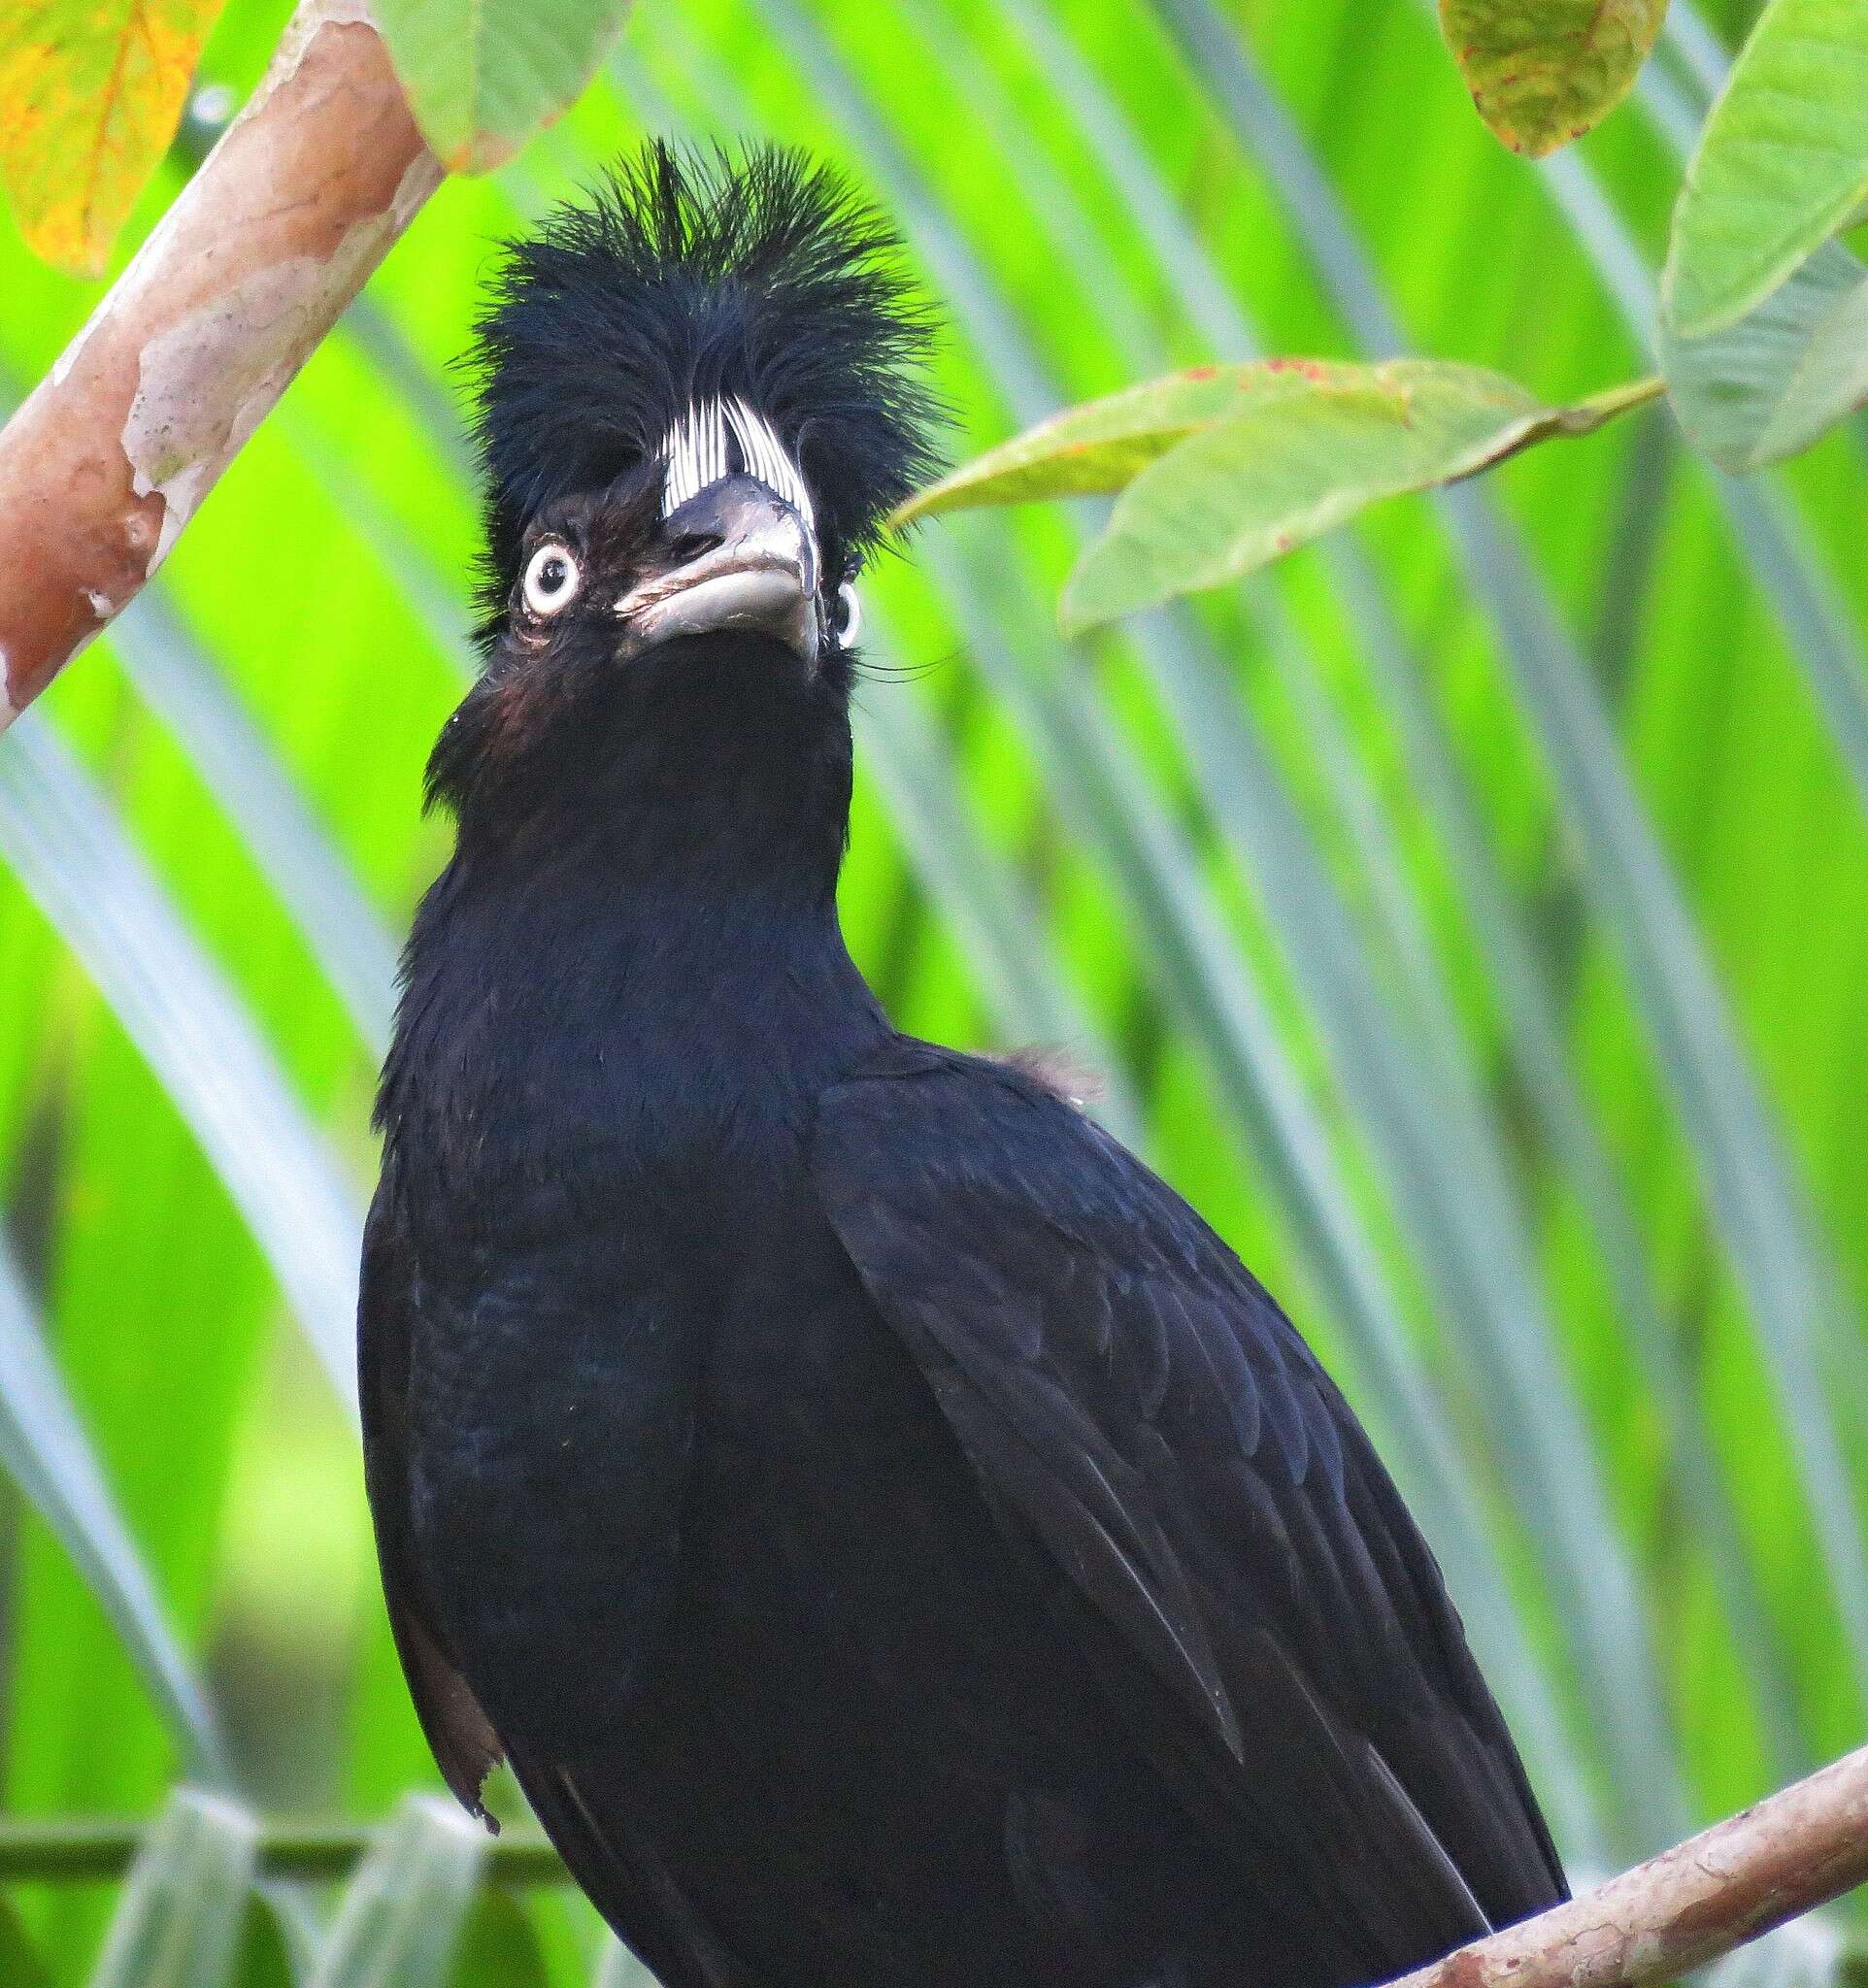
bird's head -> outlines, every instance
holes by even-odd
[[[784,752],[791,723],[844,720],[858,614],[857,580],[890,511],[929,472],[936,404],[922,377],[929,327],[894,267],[894,237],[835,175],[782,149],[696,160],[654,143],[583,203],[560,211],[508,252],[478,328],[478,436],[485,481],[486,536],[481,637],[485,668],[437,746],[430,784],[460,812],[482,787],[550,783],[626,749],[631,760],[723,752],[732,737]]]

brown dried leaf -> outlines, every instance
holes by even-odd
[[[102,274],[117,235],[175,133],[201,49],[223,0],[0,0],[0,169],[22,234],[38,255],[72,274],[93,277]]]

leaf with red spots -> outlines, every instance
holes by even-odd
[[[1421,359],[1364,365],[1297,359],[1276,359],[1180,373],[1065,411],[951,474],[902,506],[897,523],[941,512],[1067,496],[1121,493],[1103,533],[1086,550],[1064,589],[1060,617],[1073,632],[1250,572],[1346,519],[1374,501],[1475,474],[1529,444],[1553,436],[1583,434],[1657,393],[1657,381],[1642,381],[1568,407],[1551,408],[1504,376],[1479,368]]]
[[[1058,414],[915,495],[895,515],[896,524],[947,511],[1073,495],[1106,494],[1119,489],[1165,451],[1194,433],[1231,417],[1250,395],[1276,392],[1284,360],[1220,367],[1204,366],[1155,380]]]
[[[203,43],[220,10],[221,0],[0,0],[0,168],[21,233],[38,255],[74,275],[101,275],[118,231],[175,133]]]
[[[1547,154],[1593,128],[1630,90],[1657,37],[1666,12],[1666,0],[1439,0],[1443,30],[1484,121],[1510,149],[1536,157]]]

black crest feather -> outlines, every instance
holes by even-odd
[[[561,208],[505,256],[477,327],[478,436],[487,486],[489,582],[501,596],[512,581],[520,533],[543,504],[602,487],[653,454],[697,396],[738,393],[759,410],[787,443],[811,485],[827,561],[852,567],[874,545],[886,513],[937,467],[929,433],[945,412],[924,379],[931,322],[898,267],[898,237],[837,173],[784,148],[690,155],[657,140],[613,170],[585,202]]]

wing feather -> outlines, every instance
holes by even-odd
[[[468,1811],[498,1833],[480,1797],[485,1776],[503,1756],[500,1741],[467,1680],[449,1654],[426,1605],[410,1539],[406,1437],[411,1309],[415,1300],[413,1263],[390,1176],[386,1173],[372,1205],[364,1235],[358,1315],[359,1394],[366,1484],[375,1529],[383,1584],[393,1639],[424,1736],[450,1791]]]
[[[1120,1717],[1251,1872],[1277,1868],[1291,1897],[1311,1888],[1313,1909],[1362,1917],[1370,1952],[1418,1951],[1424,1925],[1448,1946],[1563,1897],[1562,1872],[1504,1724],[1474,1664],[1437,1569],[1351,1411],[1273,1301],[1191,1209],[1095,1125],[1017,1070],[905,1043],[821,1101],[812,1161],[822,1203],[874,1302],[914,1354],[970,1459],[1003,1529],[1067,1577]]]

